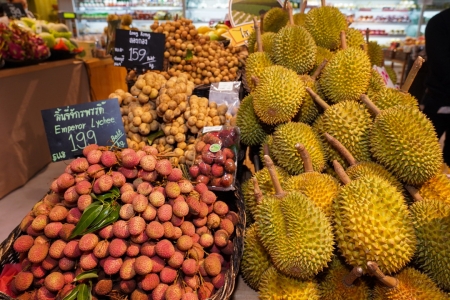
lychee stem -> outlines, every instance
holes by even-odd
[[[304,172],[314,172],[312,161],[310,156],[304,145],[300,143],[297,143],[295,146],[302,159],[304,168]]]
[[[327,58],[326,60],[325,58],[324,60],[317,68],[311,77],[312,80],[316,80],[318,76],[319,76],[321,72],[328,62]]]
[[[407,93],[409,90],[416,76],[424,61],[424,59],[420,56],[418,56],[415,61],[410,71],[409,72],[407,77],[405,81],[400,90],[405,93]]]
[[[257,48],[258,48],[257,52],[263,52],[262,40],[261,37],[260,25],[258,23],[257,17],[254,17],[253,21],[254,23],[254,28],[256,36],[257,44]]]
[[[397,287],[399,282],[398,283],[398,279],[395,278],[390,276],[386,276],[379,268],[377,263],[372,261],[368,261],[367,264],[368,269],[370,273],[374,276],[382,283],[387,287],[392,288]]]
[[[358,267],[354,267],[345,277],[344,275],[343,282],[344,284],[349,287],[353,285],[354,281],[363,275],[363,270],[361,267],[357,266]]]
[[[405,185],[405,188],[413,198],[416,201],[422,201],[424,200],[422,196],[420,194],[418,190],[414,187],[409,185]]]
[[[351,180],[349,176],[347,174],[342,166],[337,160],[333,160],[333,166],[340,180],[346,185],[351,182]]]
[[[257,205],[260,205],[262,202],[263,195],[262,194],[261,190],[260,190],[258,182],[256,178],[253,178],[252,180],[254,188],[254,194],[255,200]]]
[[[343,50],[347,49],[346,36],[345,32],[343,29],[340,33],[341,45],[342,50]]]
[[[292,26],[296,25],[294,24],[293,11],[292,5],[289,0],[289,2],[287,2],[287,9],[289,17],[289,24]]]
[[[367,107],[373,114],[377,115],[381,113],[381,110],[369,99],[367,95],[363,94],[362,94],[360,98],[360,99]]]
[[[268,169],[275,191],[275,196],[279,198],[280,198],[284,197],[286,193],[283,190],[276,172],[275,166],[272,160],[268,155],[264,155],[265,164]]]
[[[326,133],[328,132],[324,133],[325,138],[331,146],[333,146],[344,158],[349,164],[351,166],[358,164],[356,160],[353,156],[343,144],[339,141],[328,133]]]
[[[318,95],[310,88],[308,87],[306,87],[306,91],[308,92],[315,102],[325,110],[329,108],[330,106]]]
[[[303,14],[304,14],[305,11],[307,6],[307,0],[303,0],[301,5],[300,8],[300,13]]]

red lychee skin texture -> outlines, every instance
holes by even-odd
[[[136,178],[138,174],[138,170],[136,169],[131,169],[123,167],[119,167],[121,168],[118,168],[118,172],[122,173],[125,177],[125,178],[130,179]]]
[[[192,276],[198,273],[198,264],[196,260],[190,258],[184,261],[182,266],[182,270],[185,275]]]
[[[41,265],[44,269],[49,271],[53,269],[58,266],[58,260],[52,258],[48,255],[41,263]]]
[[[75,191],[80,195],[87,195],[90,193],[91,189],[92,186],[90,182],[86,180],[82,180],[82,181],[77,182],[75,186]]]
[[[121,186],[120,189],[120,193],[122,194],[126,192],[127,191],[134,191],[134,185],[133,187],[132,183],[127,182]],[[124,174],[120,173],[118,174],[122,174],[122,175]]]
[[[104,264],[103,268],[105,272],[107,275],[111,275],[115,274],[119,272],[123,262],[121,258],[115,258],[110,256],[106,258]]]
[[[156,158],[152,155],[146,155],[141,158],[139,163],[143,170],[147,172],[150,172],[155,170],[155,167],[157,162]]]
[[[115,154],[111,151],[104,151],[101,156],[101,162],[104,166],[108,168],[113,166],[113,165],[117,164],[117,158]]]
[[[78,198],[77,202],[77,206],[80,211],[84,211],[91,203],[92,205],[93,200],[91,196],[89,195],[82,195]]]
[[[93,269],[97,266],[98,262],[98,258],[92,253],[87,253],[89,254],[83,254],[80,258],[80,267],[84,270],[89,270]]]
[[[170,267],[164,267],[162,271],[161,269],[160,276],[161,283],[162,282],[168,284],[169,284],[175,281],[177,274],[177,270],[174,269]]]
[[[141,170],[138,171],[138,177],[144,179],[142,180],[150,182],[154,182],[156,181],[158,177],[158,173],[155,171],[150,171],[152,172],[145,171],[141,169]]]
[[[155,255],[156,256],[151,257],[153,265],[152,272],[157,273],[158,273],[163,269],[165,265],[165,261],[161,258],[160,257]]]
[[[167,264],[171,267],[175,269],[179,269],[182,265],[184,261],[185,253],[185,252],[178,250],[176,250],[174,254],[167,260]]]
[[[171,221],[170,221],[173,225],[174,226],[178,227],[181,226],[181,225],[184,221],[184,217],[180,217],[182,218],[175,216],[177,215],[172,215]]]
[[[181,169],[177,168],[173,168],[171,173],[168,175],[167,179],[172,182],[177,182],[181,180],[183,176]]]
[[[117,220],[113,225],[113,234],[118,238],[125,239],[129,237],[130,235],[129,228],[127,222],[123,220]]]
[[[88,233],[88,234],[83,235],[80,240],[78,245],[81,251],[89,251],[93,250],[98,243],[99,241],[98,236],[92,233]]]
[[[107,174],[103,175],[97,180],[100,190],[102,193],[107,192],[113,187],[113,180],[111,176]]]
[[[28,235],[23,235],[19,237],[18,237],[14,243],[13,247],[15,251],[19,252],[21,253],[26,252],[33,246],[34,242],[34,238]]]
[[[181,180],[177,183],[179,184],[181,193],[186,194],[187,194],[193,191],[194,189],[194,188],[191,182],[187,180]]]
[[[126,182],[126,178],[125,177],[122,173],[115,171],[114,170],[111,174],[111,176],[113,180],[113,184],[115,187],[119,187],[119,188],[123,186]]]
[[[97,179],[101,176],[105,174],[105,171],[103,166],[99,164],[94,164],[90,166],[89,167],[87,171],[88,175],[92,178]]]
[[[100,150],[96,149],[89,152],[87,156],[87,160],[91,165],[95,164],[99,164],[101,159],[102,152]]]
[[[144,212],[147,207],[149,203],[148,199],[144,195],[138,194],[136,194],[133,198],[132,202],[133,208],[136,212],[140,213]]]
[[[90,151],[100,148],[99,147],[97,144],[89,144],[91,145],[87,145],[83,150],[83,155],[86,157]]]
[[[130,259],[125,259],[121,267],[120,272],[120,277],[125,280],[129,280],[133,278],[136,274],[134,269],[135,259],[133,258],[128,258]]]
[[[158,208],[157,212],[157,216],[158,218],[161,222],[165,222],[170,221],[170,220],[172,217],[172,206],[168,204],[165,204]]]
[[[55,299],[56,297],[56,293],[51,292],[46,288],[43,286],[37,290],[37,295],[36,299],[49,300]]]
[[[233,233],[234,231],[234,227],[233,222],[227,219],[222,219],[220,222],[220,229],[221,229],[225,230],[228,234],[230,237]]]
[[[67,243],[62,240],[57,240],[53,242],[49,249],[49,254],[52,258],[57,259],[61,259],[63,256],[64,258],[64,249],[67,244]]]
[[[152,146],[148,146],[148,145],[141,149],[147,154],[152,155],[157,155],[159,154],[158,150],[154,147]]]
[[[76,190],[75,186],[71,186],[65,191],[64,196],[64,200],[68,203],[72,203],[70,204],[76,203],[80,195],[76,192]]]
[[[68,223],[73,224],[77,224],[81,218],[82,212],[76,207],[69,210],[69,213],[66,218],[67,222]]]
[[[148,241],[149,239],[149,238],[145,232],[145,231],[139,234],[140,235],[135,235],[131,236],[131,241],[134,243],[138,244],[142,244]]]
[[[141,217],[139,216],[137,216],[130,219],[128,225],[129,231],[131,235],[138,235],[142,233],[145,229],[146,228],[146,224],[145,220]]]
[[[101,259],[106,257],[109,256],[109,242],[106,240],[101,240],[103,241],[99,241],[97,245],[95,247],[93,251],[94,255],[98,258]]]
[[[153,189],[152,185],[148,182],[144,181],[145,182],[140,183],[137,188],[137,192],[142,195],[147,196],[150,194]]]
[[[119,287],[120,291],[126,294],[130,294],[136,289],[136,285],[137,285],[135,280],[133,279],[129,280],[121,280],[119,283]]]
[[[200,196],[201,201],[207,204],[212,204],[217,201],[217,196],[212,192],[208,190],[201,193],[201,198]]]
[[[124,220],[128,220],[134,216],[135,212],[133,208],[132,204],[125,204],[121,206],[119,213],[120,218]]]
[[[63,173],[58,177],[57,182],[58,187],[60,190],[64,190],[74,185],[75,183],[75,181],[74,176],[66,173]]]
[[[227,204],[225,202],[221,201],[216,201],[214,204],[214,212],[220,216],[224,216],[228,213],[229,209]]]
[[[33,264],[30,269],[30,270],[35,278],[43,278],[47,273],[47,272],[41,265],[37,264]]]
[[[133,190],[129,190],[124,192],[121,194],[121,199],[123,203],[128,204],[132,204],[133,198],[137,195],[139,195]]]
[[[200,202],[200,210],[198,216],[197,214],[197,218],[203,218],[207,216],[208,214],[208,210],[209,212],[207,204],[203,203],[205,202]]]
[[[187,221],[185,221],[180,227],[184,235],[187,235],[192,237],[195,233],[195,227],[191,222]]]
[[[110,244],[108,249],[109,249],[110,256],[118,258],[122,256],[126,253],[127,247],[127,243],[124,239],[120,239],[116,238],[117,239],[113,239]]]
[[[46,257],[48,253],[49,249],[50,248],[46,245],[39,244],[37,245],[33,245],[28,252],[28,260],[33,263],[39,263],[43,261]]]
[[[155,249],[156,243],[152,242],[146,242],[141,246],[140,251],[141,255],[144,255],[149,257],[153,257],[156,253]]]
[[[158,191],[153,191],[149,196],[149,200],[151,204],[155,207],[161,207],[165,202],[165,198],[164,194]]]
[[[76,261],[72,259],[66,258],[68,257],[64,257],[60,259],[58,264],[59,268],[63,271],[70,271],[74,269],[76,265]]]
[[[76,258],[80,257],[82,253],[79,247],[79,241],[75,240],[70,240],[72,241],[69,241],[64,249],[64,255],[69,258]]]
[[[162,258],[168,259],[174,254],[175,250],[175,249],[172,243],[168,240],[162,240],[157,243],[155,248],[156,254]]]
[[[163,225],[159,222],[155,221],[151,221],[147,226],[145,231],[148,237],[152,239],[158,239],[164,236],[164,229]]]
[[[163,283],[161,283],[153,290],[152,295],[152,300],[164,300],[166,299],[165,294],[166,290],[168,289],[168,285]]]
[[[181,192],[178,183],[169,181],[166,185],[165,190],[168,197],[173,199],[179,196]]]
[[[110,239],[114,237],[113,229],[113,225],[109,225],[103,228],[99,231],[99,236],[103,239]]]
[[[155,207],[152,206],[154,205],[149,204],[146,208],[144,212],[141,215],[144,220],[148,222],[154,220],[156,217],[157,211]]]
[[[14,284],[17,291],[21,292],[27,290],[31,285],[33,281],[33,274],[30,272],[25,271],[21,271],[15,276],[14,280]]]
[[[139,284],[139,287],[144,290],[146,291],[150,291],[154,289],[160,284],[160,280],[158,275],[154,273],[152,273],[145,275],[145,276],[141,281]]]
[[[138,257],[137,257],[135,262],[134,267],[136,274],[141,275],[145,275],[151,272],[153,267],[153,264],[152,259],[146,256],[140,256]]]
[[[196,178],[200,174],[200,170],[198,165],[194,165],[189,168],[189,174],[192,178]]]
[[[83,172],[87,170],[89,166],[89,163],[86,158],[82,157],[83,158],[77,158],[70,163],[70,169],[75,173],[79,173]]]
[[[168,176],[172,171],[172,166],[169,160],[165,159],[164,159],[157,161],[155,169],[160,175],[164,176]]]
[[[139,156],[133,151],[132,153],[130,150],[130,152],[122,155],[122,164],[125,168],[129,168],[130,169],[134,168],[139,164],[140,160]]]

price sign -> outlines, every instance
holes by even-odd
[[[1,6],[3,13],[7,15],[9,18],[14,19],[19,19],[22,17],[26,17],[27,15],[21,3],[2,3]]]
[[[123,66],[134,69],[157,70],[162,70],[163,66],[165,42],[165,35],[160,33],[154,33],[138,31],[124,30],[118,30],[116,32],[116,38],[113,58],[115,66]]]
[[[110,99],[99,101],[51,109],[43,110],[41,112],[53,162],[73,158],[82,155],[82,151],[88,144],[97,144],[101,146],[115,146],[122,148],[127,146],[126,138],[118,101],[117,99]]]

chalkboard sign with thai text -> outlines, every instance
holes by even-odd
[[[88,144],[97,144],[101,146],[115,146],[121,148],[127,147],[126,138],[119,105],[117,98],[99,101],[44,110],[41,111],[51,155],[53,161],[65,160],[82,155],[82,151]]]
[[[27,15],[21,3],[2,3],[1,5],[1,9],[5,15],[12,19],[19,19],[22,17],[26,17]]]
[[[123,30],[118,29],[116,32],[116,36],[113,59],[115,66],[123,66],[129,68],[143,70],[162,70],[163,66],[165,42],[165,35],[161,33],[155,33],[139,31]]]

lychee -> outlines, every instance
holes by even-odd
[[[182,295],[182,291],[179,285],[177,284],[175,284],[168,287],[165,293],[165,298],[168,300],[181,300]]]
[[[75,226],[74,224],[64,223],[59,233],[59,237],[65,241],[69,241],[69,238],[75,228]]]
[[[101,279],[95,284],[94,289],[95,294],[100,296],[104,296],[110,293],[112,289],[113,285],[112,280],[110,279]]]
[[[102,151],[96,149],[91,151],[90,151],[87,156],[87,160],[91,165],[96,164],[97,164],[101,161]]]
[[[192,292],[185,292],[187,293],[183,294],[181,300],[199,300],[197,294],[196,294]]]
[[[112,275],[118,273],[123,263],[122,259],[109,256],[105,259],[103,267],[104,270],[107,275]]]
[[[64,201],[71,204],[76,203],[80,195],[76,192],[76,186],[70,186],[64,193]]]
[[[181,217],[181,218],[173,214],[170,222],[174,225],[173,226],[179,227],[184,221],[184,217]]]
[[[181,229],[178,227],[174,227],[174,234],[172,238],[172,239],[176,240],[177,239],[183,235]]]
[[[47,255],[47,257],[41,262],[41,266],[46,270],[51,270],[58,266],[58,260],[52,258],[51,256]]]
[[[132,179],[136,178],[138,174],[138,170],[133,168],[132,169],[123,167],[119,167],[117,171],[121,173],[128,179]]]
[[[152,155],[146,155],[141,158],[139,163],[143,170],[150,172],[154,170],[157,162],[155,157]]]
[[[66,218],[67,223],[76,224],[78,223],[81,217],[82,213],[77,207],[70,209],[68,214]]]
[[[146,228],[146,224],[145,220],[141,217],[139,216],[135,216],[130,219],[128,224],[128,228],[131,235],[138,235],[142,233],[145,229]]]
[[[215,229],[219,227],[221,222],[221,220],[219,216],[215,213],[210,213],[207,218],[207,222],[206,226],[211,229]]]
[[[165,240],[161,240],[157,243],[155,248],[156,254],[162,258],[168,259],[169,258],[174,254],[175,250],[175,249],[172,243],[168,240],[164,239]]]
[[[209,282],[204,282],[203,285],[201,285],[197,292],[199,300],[205,300],[209,298],[210,298],[213,293],[214,289],[214,286]]]
[[[233,234],[234,230],[234,226],[231,220],[227,219],[221,219],[220,224],[220,229],[221,229],[225,230],[228,234],[230,237]]]
[[[208,214],[208,205],[203,202],[200,202],[200,206],[199,215],[198,213],[197,218],[203,218],[207,216]]]
[[[187,235],[192,237],[195,233],[195,227],[191,222],[187,221],[185,221],[180,227],[184,235]]]
[[[182,265],[182,270],[184,274],[190,276],[194,276],[198,271],[198,265],[197,261],[191,258],[190,258],[186,260],[185,260]]]
[[[154,289],[160,284],[160,280],[158,275],[154,273],[150,273],[150,274],[145,275],[145,277],[141,280],[139,285],[141,289],[142,289],[145,291],[150,291]]]
[[[145,232],[144,230],[143,232],[138,235],[134,235],[130,238],[132,242],[138,244],[142,244],[146,242],[149,238]]]
[[[214,211],[217,215],[221,216],[225,216],[228,212],[229,210],[228,206],[225,202],[221,201],[216,201],[214,204]]]
[[[111,178],[113,179],[113,186],[121,188],[119,187],[121,187],[126,183],[126,179],[124,175],[122,173],[115,171],[114,170],[111,174]]]
[[[167,182],[165,189],[166,195],[170,198],[175,198],[179,196],[181,192],[180,189],[180,188],[177,182],[173,182],[169,181],[170,182]]]
[[[65,284],[64,280],[64,276],[59,272],[53,272],[49,274],[45,277],[45,279],[44,284],[47,289],[52,292],[56,292],[62,289]]]
[[[214,243],[219,247],[224,247],[227,245],[229,237],[229,235],[225,230],[221,229],[219,230],[217,230],[214,234]]]
[[[177,182],[180,188],[181,193],[186,194],[187,194],[191,193],[194,189],[194,188],[191,182],[187,180],[182,180]]]
[[[139,156],[137,155],[135,151],[130,151],[123,155],[122,156],[122,165],[126,168],[127,168],[131,169],[135,167],[139,164],[140,160]]]
[[[50,211],[52,210],[52,206],[42,201],[40,201],[33,207],[32,212],[34,214],[34,218],[35,217],[39,215],[49,215]]]
[[[83,180],[78,182],[77,182],[74,188],[76,193],[80,195],[88,195],[90,192],[91,191],[92,185],[89,181],[85,180]]]
[[[155,166],[155,170],[161,175],[164,176],[168,176],[172,171],[172,165],[170,161],[166,159],[161,159],[163,160],[158,160]]]
[[[156,255],[152,257],[151,257],[153,265],[152,272],[157,273],[161,272],[161,270],[165,267],[165,263],[164,259],[160,258],[160,257]]]
[[[50,242],[49,238],[44,235],[40,235],[35,238],[34,243],[36,245],[40,244],[49,245],[50,243]]]
[[[163,283],[169,284],[174,282],[177,276],[177,270],[171,267],[165,267],[161,270],[160,275],[160,281]]]
[[[197,227],[201,227],[206,225],[207,221],[207,217],[200,218],[198,217],[194,219],[193,218],[192,223]]]
[[[164,228],[162,224],[156,221],[151,221],[147,226],[145,231],[148,237],[152,239],[159,239],[164,236]]]
[[[109,245],[109,248],[108,248],[110,256],[118,258],[125,254],[127,249],[127,244],[125,240],[123,239],[115,238],[117,239],[113,239]]]
[[[74,185],[75,183],[74,176],[66,173],[62,173],[57,179],[57,183],[58,187],[60,190],[64,190]]]
[[[216,256],[208,255],[204,260],[204,268],[206,272],[208,275],[213,277],[218,275],[221,271],[221,264],[219,258]]]
[[[144,256],[152,257],[156,254],[155,249],[156,244],[153,242],[145,242],[145,243],[141,245],[140,251],[141,255],[146,255]]]
[[[91,144],[87,145],[84,149],[83,147],[83,154],[86,158],[87,156],[90,151],[98,149],[100,147],[96,144]]]
[[[158,177],[158,173],[155,171],[148,172],[141,169],[138,173],[138,176],[144,180],[150,182],[155,182]]]
[[[93,253],[97,258],[101,259],[107,257],[109,254],[109,243],[107,240],[103,240],[98,242],[93,251]]]
[[[136,274],[135,269],[135,259],[133,258],[129,258],[131,259],[125,259],[120,269],[120,278],[124,280],[129,280],[133,278]]]
[[[27,235],[34,236],[32,237],[37,237],[43,234],[43,232],[41,231],[35,231],[30,225],[26,230]]]
[[[83,172],[87,170],[89,166],[89,163],[86,158],[82,157],[81,158],[77,158],[71,162],[69,166],[70,166],[71,171],[75,173],[79,173]]]
[[[74,272],[65,272],[63,273],[64,279],[65,284],[69,284],[73,282],[72,281],[75,279],[75,275]]]
[[[146,300],[150,299],[147,297],[149,297],[146,292],[140,289],[136,289],[131,293],[130,300]]]
[[[186,253],[179,250],[176,250],[172,256],[167,260],[167,264],[173,268],[175,269],[179,269],[182,265],[184,260],[185,254]]]
[[[36,299],[43,300],[54,300],[56,297],[56,293],[54,293],[48,290],[46,287],[43,286],[39,288],[36,293]]]
[[[66,257],[62,257],[58,262],[58,264],[59,268],[63,271],[70,271],[74,269],[76,265],[76,261],[73,259],[68,258]]]
[[[119,283],[119,288],[121,292],[127,294],[131,294],[136,288],[136,281],[133,279],[129,279],[131,280],[121,280]]]
[[[133,200],[133,198],[137,195],[139,195],[133,190],[127,190],[121,194],[121,199],[123,203],[128,204],[132,204]]]
[[[135,190],[133,184],[128,182],[125,183],[125,184],[120,187],[120,193],[122,194],[126,192],[127,191],[133,191]]]
[[[187,251],[192,248],[193,242],[191,237],[187,235],[183,235],[177,240],[176,244],[177,248],[182,251]]]
[[[54,207],[53,207],[48,215],[50,220],[54,222],[57,222],[65,220],[69,212],[64,206],[58,205]]]
[[[21,235],[23,236],[19,236],[14,242],[13,247],[16,252],[23,253],[29,251],[31,247],[32,247],[34,243],[34,239],[32,236],[26,235]]]
[[[114,237],[113,229],[113,225],[109,225],[101,229],[98,233],[99,236],[103,239],[110,239]]]
[[[98,178],[96,182],[98,182],[99,188],[102,193],[109,191],[112,188],[113,184],[113,180],[111,176],[107,174],[104,174]]]
[[[173,168],[171,172],[167,177],[168,181],[172,182],[176,182],[180,181],[183,177],[183,173],[182,173],[181,169],[177,168]]]
[[[217,196],[211,191],[208,190],[201,193],[201,201],[207,204],[212,204],[217,201]]]
[[[155,288],[152,292],[152,300],[164,300],[166,299],[165,294],[166,290],[168,289],[168,285],[163,283],[160,283],[159,285],[155,287]]]
[[[151,259],[151,258],[142,255],[142,256],[137,257],[135,262],[134,267],[136,274],[141,275],[145,275],[151,272],[153,267],[153,263]]]
[[[43,261],[46,257],[48,253],[49,249],[49,246],[44,244],[35,244],[29,249],[28,254],[28,260],[32,263],[39,263]]]
[[[166,222],[171,220],[172,216],[172,206],[168,204],[163,204],[162,206],[158,208],[157,213],[158,220],[161,222]]]
[[[221,252],[226,255],[232,255],[234,252],[234,245],[232,241],[230,240],[228,240],[228,242],[226,246],[221,249]]]
[[[150,204],[149,204],[144,211],[143,213],[142,211],[141,217],[145,219],[144,220],[148,222],[154,220],[156,218],[156,214],[157,212],[154,206]]]
[[[31,272],[25,271],[21,271],[15,276],[14,280],[14,284],[17,291],[22,292],[26,290],[30,287],[33,282],[33,275]]]
[[[191,276],[185,275],[184,277],[184,281],[186,284],[188,286],[194,290],[197,290],[199,286],[200,282],[200,280],[198,276],[197,275]],[[197,273],[198,271],[198,263],[196,263],[197,265]]]
[[[138,177],[139,178],[134,179],[132,184],[133,184],[134,189],[138,190],[137,189],[137,188],[140,184],[144,182],[144,180],[143,179]]]
[[[213,284],[216,289],[220,289],[225,283],[225,272],[222,272],[213,278],[211,283]]]
[[[64,249],[64,255],[69,258],[77,258],[81,256],[81,251],[79,247],[79,241],[75,240],[72,240],[68,242]]]
[[[152,185],[148,182],[145,181],[141,183],[137,186],[137,192],[142,195],[147,196],[151,193],[153,189]]]
[[[82,195],[78,198],[77,202],[77,206],[80,211],[84,211],[88,206],[92,204],[93,200],[91,196],[89,195]]]
[[[92,233],[88,233],[84,235],[83,235],[80,240],[78,245],[80,250],[83,251],[90,251],[94,249],[98,243],[99,241],[98,236]]]
[[[210,247],[214,244],[214,238],[211,234],[207,233],[202,233],[204,234],[200,235],[199,244],[205,248],[209,248]]]
[[[132,200],[133,209],[137,212],[140,213],[144,212],[147,207],[149,203],[147,197],[141,194],[138,194],[136,193]]]
[[[64,249],[67,243],[65,241],[61,240],[55,240],[51,245],[49,249],[49,256],[55,259],[61,259],[64,255]]]
[[[161,207],[165,202],[165,198],[164,194],[158,191],[154,191],[150,193],[149,198],[150,203],[155,207]]]
[[[134,216],[135,212],[133,208],[132,204],[125,204],[121,206],[119,213],[120,218],[124,220],[128,220],[132,217]]]
[[[118,238],[125,239],[129,237],[130,235],[130,234],[127,222],[123,220],[117,220],[113,225],[113,232],[114,236]]]
[[[100,160],[103,165],[108,168],[113,166],[113,165],[117,164],[117,158],[114,152],[110,151],[104,151],[101,156],[101,158]]]
[[[175,232],[174,231],[174,227],[172,223],[170,222],[165,222],[161,225],[163,225],[164,231],[164,237],[168,239],[171,239],[173,236]]]
[[[140,251],[140,245],[135,243],[130,243],[128,246],[126,253],[127,256],[130,257],[135,257],[139,255]]]
[[[31,272],[35,278],[39,279],[44,277],[47,273],[47,271],[39,264],[33,264],[30,269]]]

